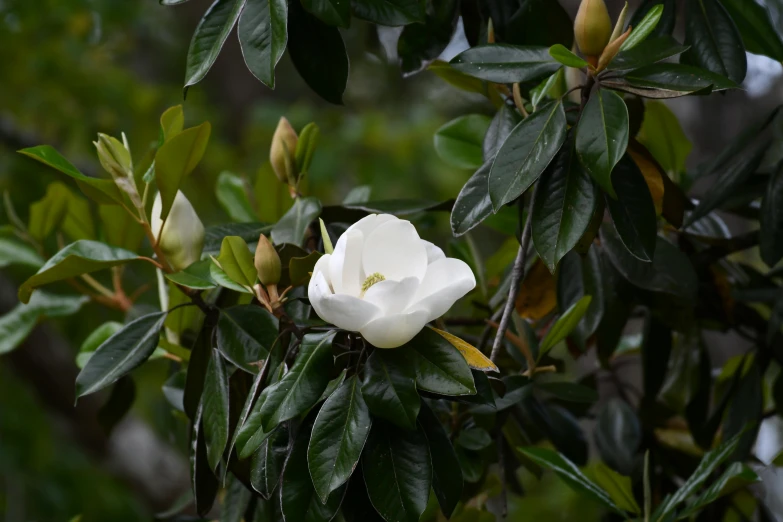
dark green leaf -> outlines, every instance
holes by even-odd
[[[623,244],[633,256],[643,261],[650,262],[654,258],[657,234],[657,220],[655,206],[647,184],[641,172],[635,162],[626,154],[618,164],[612,177],[617,195],[617,199],[606,197],[607,206],[615,228]]]
[[[329,25],[345,28],[350,27],[351,9],[350,0],[304,0],[302,4],[305,9],[325,23]]]
[[[643,0],[641,4],[636,10],[630,21],[627,25],[636,28],[647,15],[652,8],[657,5],[662,5],[664,9],[658,22],[655,26],[651,34],[655,36],[664,35],[671,35],[675,26],[677,11],[677,7],[676,0]]]
[[[541,177],[536,189],[531,214],[533,243],[542,260],[553,274],[559,261],[576,245],[587,229],[595,213],[601,194],[577,158],[571,138],[563,147]]]
[[[572,251],[561,260],[557,276],[557,286],[558,306],[560,310],[566,310],[584,296],[589,295],[593,297],[585,314],[572,333],[581,346],[585,345],[587,341],[596,331],[603,317],[605,304],[604,293],[604,285],[601,262],[597,247],[592,244],[586,256],[582,256]]]
[[[183,270],[175,273],[165,274],[167,279],[177,284],[188,288],[200,290],[205,290],[213,288],[218,285],[211,278],[210,267],[213,263],[211,259],[202,259],[192,264]]]
[[[246,182],[240,177],[230,172],[224,171],[218,177],[216,188],[216,196],[223,210],[227,213],[231,220],[239,222],[253,222],[257,219],[254,211],[249,201],[246,190]]]
[[[567,484],[575,490],[582,493],[608,508],[623,515],[622,510],[616,505],[605,491],[586,477],[573,463],[557,452],[549,449],[532,447],[518,448],[522,453],[539,465],[553,471]]]
[[[507,104],[503,104],[492,119],[484,137],[482,148],[484,162],[491,163],[494,159],[503,144],[513,130],[520,122],[521,118],[518,112]]]
[[[558,399],[570,402],[583,403],[593,403],[598,401],[598,392],[591,388],[575,383],[564,381],[554,381],[550,382],[536,383],[536,387],[546,392],[551,394]]]
[[[402,522],[418,522],[426,506],[432,481],[432,471],[431,460],[426,437],[419,431],[402,430],[380,422],[375,422],[372,429],[362,456],[362,468],[369,498],[378,513],[387,521]]]
[[[217,347],[226,358],[238,367],[255,374],[260,371],[259,363],[264,361],[268,355],[277,338],[278,332],[278,320],[266,310],[258,306],[252,305],[241,305],[221,310],[217,328]]]
[[[345,493],[345,486],[331,493],[325,505],[317,496],[308,468],[307,452],[310,435],[310,429],[301,429],[292,449],[285,463],[281,486],[280,498],[284,520],[301,522],[327,522],[333,518],[338,510]]]
[[[45,263],[44,259],[30,246],[14,238],[10,237],[0,236],[0,268],[4,268],[8,266],[16,264],[30,267],[38,269]],[[484,188],[486,193],[486,180]]]
[[[19,150],[20,153],[59,171],[74,179],[82,192],[91,199],[99,203],[114,205],[123,200],[122,194],[113,180],[93,178],[83,174],[57,151],[53,147],[45,145]]]
[[[253,257],[246,242],[241,238],[237,236],[226,236],[223,240],[219,255],[214,260],[218,266],[226,275],[230,280],[247,289],[252,288],[257,279],[257,273],[254,263]]]
[[[576,417],[566,409],[555,403],[543,403],[535,396],[531,396],[520,404],[521,411],[537,426],[563,456],[579,466],[587,464],[588,456],[588,443],[583,431]]]
[[[18,293],[19,300],[23,303],[28,303],[34,290],[40,286],[119,265],[138,259],[137,254],[123,249],[111,247],[101,242],[89,240],[81,240],[68,245],[53,256],[41,267],[37,273],[26,280],[20,287]]]
[[[592,300],[592,296],[585,295],[565,311],[551,327],[542,341],[539,349],[538,360],[557,344],[566,338],[576,326],[585,314]]]
[[[507,23],[495,23],[496,34],[502,34],[502,41],[514,44],[551,46],[559,43],[569,50],[573,43],[573,23],[568,13],[562,6],[560,2],[552,2],[548,0],[525,0],[521,2],[488,2],[489,5],[496,5],[501,9],[509,8],[511,16]],[[493,20],[503,21],[493,14],[489,14]]]
[[[669,63],[657,63],[630,71],[621,79],[602,80],[601,85],[649,98],[669,98],[683,96],[691,94],[699,94],[736,88],[739,86],[731,80],[712,72],[688,65]]]
[[[239,18],[245,0],[216,0],[206,12],[198,24],[194,33],[188,50],[185,81],[185,89],[201,81],[206,75],[214,63],[231,31]],[[156,166],[156,177],[159,172]]]
[[[166,316],[166,312],[159,312],[143,316],[127,324],[124,328],[113,335],[102,344],[98,348],[77,377],[76,382],[76,394],[77,398],[97,391],[113,383],[146,361],[158,345],[159,333]]]
[[[397,53],[401,61],[401,69],[404,76],[410,76],[423,70],[445,50],[452,38],[458,18],[457,2],[453,0],[432,3],[432,12],[427,14],[423,24],[415,23],[407,26],[403,29],[397,44]]]
[[[407,429],[415,429],[416,421],[419,411],[421,402],[416,389],[414,366],[406,349],[386,350],[374,350],[364,366],[364,380],[362,390],[363,396],[373,415],[387,420]]]
[[[8,353],[16,348],[24,341],[40,319],[44,317],[59,317],[71,315],[77,313],[88,300],[87,296],[61,296],[38,291],[30,300],[28,304],[19,303],[0,318],[0,354]]]
[[[319,19],[305,11],[299,2],[292,2],[289,6],[289,27],[288,50],[293,63],[305,83],[323,99],[334,104],[343,104],[342,98],[348,80],[349,62],[344,43],[338,29],[323,23]]]
[[[492,443],[492,439],[488,432],[482,428],[475,427],[477,428],[469,428],[462,431],[457,438],[457,444],[466,449],[474,451],[479,451],[490,446]]]
[[[646,400],[654,401],[662,387],[665,379],[672,348],[673,339],[671,329],[662,323],[650,314],[645,322],[644,337],[642,343],[643,378],[645,395]]]
[[[425,16],[424,3],[418,0],[354,0],[352,4],[354,15],[364,20],[383,26],[398,26],[425,21]]]
[[[315,421],[307,453],[310,473],[316,492],[325,504],[330,494],[344,484],[350,477],[358,463],[372,424],[369,410],[363,397],[360,382],[355,375],[346,381],[329,397],[321,408]]]
[[[649,34],[653,32],[658,24],[664,9],[663,5],[655,5],[648,10],[638,24],[633,26],[631,33],[624,43],[622,43],[621,50],[626,50],[631,49],[645,40]]]
[[[743,463],[735,462],[728,467],[725,472],[690,505],[683,512],[678,515],[679,519],[689,518],[721,497],[732,493],[736,491],[760,480],[755,471]]]
[[[686,218],[684,225],[686,227],[705,216],[725,202],[742,187],[755,172],[759,166],[770,143],[769,138],[762,137],[737,155],[731,158],[724,164],[720,166],[713,182],[696,207]]]
[[[666,59],[680,54],[686,51],[688,47],[682,45],[670,36],[667,35],[647,40],[635,47],[618,53],[615,58],[611,61],[607,69],[616,71],[637,69]]]
[[[456,199],[451,215],[451,226],[454,236],[458,237],[473,229],[493,213],[493,209],[488,190],[488,185],[491,163],[484,163],[471,177],[464,185]]]
[[[598,486],[605,490],[616,504],[622,509],[626,511],[637,515],[642,512],[634,496],[632,484],[630,477],[624,476],[616,472],[601,462],[599,462],[593,472],[593,476]]]
[[[769,267],[773,267],[783,256],[783,163],[770,177],[767,186],[766,194],[762,201],[760,217],[760,253],[763,260]]]
[[[473,47],[461,53],[451,60],[450,64],[456,70],[476,78],[495,83],[519,83],[541,79],[552,74],[560,68],[561,64],[550,56],[548,48],[531,46],[518,46],[506,44],[488,44]]]
[[[259,411],[264,431],[271,432],[279,423],[297,416],[315,404],[328,384],[328,369],[331,365],[331,346],[334,336],[334,332],[329,332],[305,335],[300,346],[298,355],[295,362],[289,371],[280,381],[270,388]]]
[[[642,439],[641,425],[633,408],[620,398],[614,397],[600,407],[597,417],[597,422],[594,434],[594,441],[604,462],[614,470],[624,475],[630,475],[634,472],[636,454]]]
[[[110,321],[103,324],[91,332],[89,336],[84,341],[80,347],[76,360],[77,365],[80,369],[84,367],[89,359],[98,347],[106,341],[110,337],[122,329],[124,325],[118,322]],[[36,294],[37,298],[44,294]],[[29,306],[28,307],[32,306],[32,302]]]
[[[257,222],[255,223],[234,223],[209,227],[205,231],[205,236],[204,253],[216,255],[219,252],[224,236],[237,236],[250,243],[257,242],[260,234],[269,234],[273,226]]]
[[[206,445],[201,422],[201,407],[199,406],[191,427],[190,440],[190,459],[191,487],[193,491],[196,511],[200,516],[205,516],[211,509],[217,494],[219,484],[217,478],[208,465]]]
[[[574,68],[583,68],[588,66],[588,63],[583,59],[572,52],[561,44],[557,44],[550,47],[549,52],[550,56],[562,64]]]
[[[694,0],[686,3],[686,35],[685,44],[692,47],[683,55],[684,62],[703,68],[728,78],[739,85],[745,78],[747,68],[746,53],[740,33],[729,14],[719,0]]]
[[[271,88],[275,88],[275,67],[282,55],[286,47],[288,35],[287,29],[288,13],[288,7],[287,2],[280,0],[246,0],[246,4],[242,12],[238,25],[238,34],[243,56],[246,64],[251,73],[264,84]],[[344,3],[348,0],[338,0],[338,3]]]
[[[214,348],[207,367],[202,398],[202,421],[205,441],[207,446],[207,459],[210,467],[213,471],[217,469],[228,441],[229,421],[229,398],[228,377],[226,368],[219,351]]]
[[[470,369],[461,353],[443,337],[429,328],[425,328],[403,347],[411,351],[405,355],[414,358],[416,367],[416,385],[418,389],[444,395],[474,395],[476,391]]]
[[[635,286],[654,292],[659,292],[682,298],[689,302],[695,302],[698,290],[698,278],[689,257],[665,239],[658,236],[655,251],[655,257],[652,263],[642,261],[630,254],[622,243],[614,230],[608,226],[603,226],[601,232],[602,244],[612,263],[622,276]]]
[[[463,487],[463,479],[460,464],[451,442],[445,430],[436,416],[427,405],[423,404],[420,412],[419,423],[427,439],[432,463],[432,486],[439,503],[441,511],[449,518],[460,501]]]
[[[50,234],[61,227],[68,212],[70,200],[72,195],[66,186],[59,182],[52,182],[47,187],[46,196],[30,205],[28,229],[29,235],[40,242],[47,238]]]
[[[314,251],[303,257],[294,257],[289,260],[289,280],[291,286],[300,286],[308,283],[315,265],[322,254],[316,251]]]
[[[566,120],[562,103],[554,102],[543,107],[517,125],[509,135],[495,157],[489,176],[489,192],[493,207],[496,212],[504,205],[514,200],[522,194],[535,182],[550,163],[566,140]]]
[[[742,461],[749,457],[757,436],[760,423],[763,415],[764,401],[763,379],[758,360],[754,360],[745,374],[741,376],[737,388],[728,405],[723,422],[723,436],[727,438],[740,434],[740,439],[736,449],[730,460],[735,461]]]
[[[765,55],[779,62],[783,60],[783,40],[780,35],[779,30],[775,25],[772,18],[769,5],[760,3],[756,0],[721,0],[721,3],[725,8],[738,28],[747,51],[756,54]],[[780,7],[777,14],[780,15]]]
[[[436,152],[443,161],[453,167],[475,169],[483,165],[483,153],[482,148],[485,135],[490,124],[490,118],[476,113],[459,117],[445,124],[436,131],[434,138],[434,144]]]
[[[245,513],[251,500],[252,494],[239,479],[231,475],[225,495],[222,500],[219,522],[243,522]]]
[[[611,180],[611,175],[614,168],[623,156],[627,147],[629,135],[629,118],[627,108],[622,98],[614,92],[608,90],[600,89],[590,97],[579,121],[576,132],[576,151],[581,163],[596,182],[611,196],[616,197]]]
[[[253,455],[251,463],[251,483],[254,489],[265,499],[270,499],[279,482],[282,472],[284,463],[290,448],[289,431],[284,424],[279,429],[275,430],[261,445]]]
[[[155,181],[159,190],[162,204],[160,217],[164,220],[166,219],[182,182],[196,167],[201,160],[207,147],[212,127],[208,121],[200,125],[185,130],[175,136],[161,146],[158,150],[155,157],[156,171]],[[238,3],[243,0],[231,0]],[[217,0],[222,3],[225,0]]]
[[[317,218],[321,212],[321,204],[318,199],[311,197],[305,198],[298,198],[293,205],[272,229],[271,236],[273,242],[278,245],[288,243],[301,246],[304,240],[305,234],[311,222]]]

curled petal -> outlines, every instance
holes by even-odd
[[[376,228],[364,241],[363,258],[363,266],[366,274],[381,273],[386,279],[401,280],[407,277],[415,277],[421,280],[424,276],[427,269],[427,251],[415,228],[410,222],[402,220],[389,220]]]
[[[453,304],[476,286],[476,280],[469,266],[461,260],[450,258],[444,258],[428,266],[426,274],[411,305],[408,307],[407,311],[423,310],[427,312],[429,321],[436,319],[446,313]]]
[[[324,320],[348,331],[358,331],[374,318],[381,314],[381,310],[373,304],[362,299],[344,294],[332,294],[323,273],[317,273],[311,280],[308,291],[311,304],[318,315]]]
[[[358,230],[363,233],[364,237],[368,237],[377,227],[386,222],[399,220],[396,216],[388,214],[371,214],[354,223],[345,231]]]
[[[418,311],[382,316],[371,321],[361,328],[360,332],[365,339],[377,348],[396,348],[408,342],[423,328],[427,321],[427,311]]]
[[[355,296],[359,295],[364,277],[362,266],[362,251],[364,236],[360,230],[351,230],[345,232],[340,238],[335,246],[329,266],[330,267],[331,285],[335,293]]]
[[[424,243],[427,253],[428,260],[428,264],[431,264],[438,260],[446,258],[446,257],[442,249],[430,242],[422,239],[422,243]]]

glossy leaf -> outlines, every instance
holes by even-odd
[[[283,425],[267,438],[253,455],[251,463],[251,483],[254,489],[265,499],[270,499],[280,480],[284,463],[290,449],[289,430]]]
[[[166,219],[182,182],[196,167],[201,160],[205,152],[211,131],[211,126],[208,121],[200,125],[185,130],[173,137],[158,149],[155,158],[155,181],[159,190],[162,204],[161,211],[161,219]],[[231,0],[238,3],[238,0]]]
[[[566,310],[551,327],[542,341],[539,347],[539,359],[553,347],[567,337],[580,321],[586,312],[591,302],[592,296],[586,295]]]
[[[515,127],[520,123],[521,118],[516,109],[512,108],[508,105],[504,104],[496,113],[491,122],[484,136],[482,145],[484,164],[491,164],[501,147]]]
[[[294,204],[278,222],[272,230],[271,237],[274,243],[278,245],[288,243],[301,246],[304,240],[305,234],[311,222],[316,219],[320,215],[322,207],[320,201],[315,198],[310,197],[306,198],[298,198]]]
[[[456,442],[460,446],[466,449],[474,451],[479,451],[489,447],[492,443],[492,439],[488,432],[482,428],[469,428],[460,432]]]
[[[585,295],[591,295],[592,299],[587,311],[572,333],[582,347],[597,330],[604,315],[605,302],[604,291],[604,277],[602,271],[602,265],[597,246],[592,245],[586,256],[581,256],[574,251],[562,258],[557,276],[557,303],[560,310],[564,310],[571,306]]]
[[[362,19],[379,25],[388,26],[399,26],[419,22],[424,22],[425,18],[424,4],[416,0],[354,0],[352,4],[354,15]]]
[[[306,84],[323,99],[334,104],[342,104],[342,98],[347,82],[349,70],[349,62],[344,43],[338,29],[323,23],[317,18],[304,10],[298,1],[289,4],[289,25],[288,52],[295,67]]]
[[[501,96],[496,89],[488,85],[482,80],[475,78],[453,68],[450,64],[440,60],[435,60],[426,68],[450,85],[462,91],[467,92],[477,93],[488,98],[493,105],[498,108],[502,108],[504,104]]]
[[[331,365],[331,344],[334,336],[334,332],[305,335],[300,346],[299,353],[292,367],[281,380],[269,389],[259,411],[264,431],[269,432],[281,422],[292,418],[300,414],[315,404],[328,384],[329,379],[327,370]]]
[[[458,17],[458,2],[454,0],[448,0],[432,4],[432,8],[427,12],[423,23],[408,24],[403,30],[397,42],[397,53],[400,59],[402,72],[405,77],[418,73],[427,67],[430,63],[441,55],[451,41],[457,25]]]
[[[600,193],[590,177],[581,165],[573,148],[573,140],[568,140],[541,177],[536,189],[531,212],[533,243],[542,260],[553,274],[561,259],[575,246],[587,229],[596,211]]]
[[[161,115],[160,122],[160,128],[162,143],[164,143],[182,131],[184,127],[184,114],[183,107],[181,104],[169,108]]]
[[[207,449],[207,458],[210,469],[216,470],[228,441],[229,423],[229,393],[227,369],[219,352],[213,348],[212,354],[207,367],[202,398],[202,419],[205,441]]]
[[[549,449],[533,447],[525,447],[518,450],[540,466],[552,470],[571,488],[589,497],[613,511],[623,514],[622,510],[616,505],[605,491],[585,476],[573,463],[557,452]]]
[[[194,494],[195,511],[202,516],[210,511],[216,497],[219,485],[216,476],[209,467],[207,461],[206,446],[201,421],[201,409],[200,406],[191,425],[190,442],[190,470],[191,488]]]
[[[630,35],[620,47],[621,50],[628,50],[633,48],[641,43],[654,31],[660,20],[664,10],[664,6],[660,4],[654,6],[648,10],[642,19],[635,25],[632,24],[632,30]]]
[[[248,246],[243,239],[237,236],[226,236],[223,240],[219,255],[213,260],[230,279],[241,286],[252,288],[257,279],[257,274],[252,255]]]
[[[53,256],[41,267],[37,273],[26,280],[20,287],[18,292],[19,300],[23,303],[28,303],[33,291],[40,286],[108,268],[125,264],[139,258],[135,253],[119,248],[114,248],[100,242],[88,240],[81,240],[68,245]]]
[[[416,369],[416,385],[418,389],[438,394],[455,396],[464,395],[474,395],[476,391],[470,368],[461,353],[444,338],[427,327],[403,347],[411,351],[404,355],[414,358]]]
[[[530,47],[505,44],[488,44],[475,46],[461,53],[451,60],[450,65],[456,70],[482,80],[497,83],[519,83],[541,79],[556,72],[562,65],[550,56],[548,48],[544,47]]]
[[[669,35],[653,38],[645,41],[631,49],[619,52],[608,66],[607,69],[617,71],[637,69],[681,54],[687,51],[688,47],[682,45]]]
[[[619,474],[600,461],[595,468],[593,474],[596,484],[607,492],[610,497],[620,509],[633,514],[640,514],[641,510],[634,496],[632,485],[630,477]]]
[[[428,406],[423,402],[419,418],[419,423],[427,441],[432,463],[432,486],[439,503],[442,512],[448,517],[453,513],[461,498],[463,486],[463,476],[457,455],[445,430],[436,416]]]
[[[237,175],[224,171],[218,177],[216,188],[216,196],[223,210],[227,213],[231,220],[241,222],[252,222],[257,220],[255,213],[249,201],[247,194],[245,181]]]
[[[572,52],[561,44],[556,44],[549,48],[549,53],[552,58],[564,65],[574,68],[583,68],[588,67],[588,63],[583,59]]]
[[[490,371],[499,372],[498,367],[487,357],[475,347],[462,339],[445,331],[430,326],[430,328],[444,338],[461,353],[470,367],[476,369],[483,371]]]
[[[334,517],[339,508],[345,492],[345,488],[341,488],[330,495],[326,503],[322,503],[315,491],[308,467],[307,453],[310,434],[310,429],[302,429],[299,434],[285,463],[281,485],[280,500],[283,516],[283,520],[309,522],[328,522]]]
[[[198,24],[194,33],[188,50],[185,80],[185,89],[201,81],[206,75],[216,60],[224,44],[240,15],[246,0],[216,0],[206,12]],[[160,172],[156,169],[156,175]]]
[[[0,268],[4,268],[11,265],[20,265],[39,269],[45,262],[43,258],[30,246],[12,237],[0,236]]]
[[[783,164],[770,176],[765,196],[762,200],[760,218],[760,253],[763,260],[769,267],[773,267],[783,256]]]
[[[400,350],[375,350],[370,356],[365,365],[362,392],[364,399],[373,415],[391,422],[403,428],[411,430],[415,428],[421,402],[416,390],[415,369],[407,354]]]
[[[432,480],[432,464],[427,440],[421,431],[402,430],[377,421],[372,429],[362,456],[362,468],[369,498],[377,512],[387,521],[402,522],[417,522],[426,507]]]
[[[557,95],[552,91],[557,91],[557,87],[563,80],[564,70],[559,68],[559,70],[544,80],[530,91],[530,101],[534,109],[537,110],[541,102],[546,99],[547,96],[554,97]]]
[[[15,349],[24,341],[41,318],[48,317],[52,318],[68,316],[77,313],[88,300],[87,296],[61,296],[38,291],[30,300],[28,304],[19,303],[0,317],[0,355],[7,353]]]
[[[566,140],[566,117],[561,103],[555,102],[542,108],[517,125],[500,148],[492,165],[488,180],[490,197],[495,212],[524,193],[538,178],[550,163]]]
[[[740,462],[734,462],[727,468],[725,472],[702,493],[677,517],[680,519],[685,519],[692,516],[696,513],[714,502],[719,498],[730,494],[749,485],[759,481],[760,479],[756,472],[747,465]]]
[[[580,161],[592,178],[612,197],[616,196],[611,179],[612,171],[624,154],[628,143],[629,135],[629,119],[627,107],[620,96],[609,90],[600,89],[591,96],[583,112],[576,130],[576,151]]]
[[[316,418],[308,448],[308,464],[314,487],[321,501],[325,503],[331,493],[347,482],[358,463],[372,424],[369,409],[363,398],[360,381],[355,375],[347,380],[329,397],[321,408]]]
[[[692,144],[685,134],[677,118],[671,110],[662,102],[646,102],[645,107],[644,121],[638,135],[638,139],[650,152],[670,176],[676,179],[685,171],[686,161],[692,149]]]
[[[455,237],[461,236],[474,228],[494,213],[488,190],[488,185],[491,163],[485,163],[469,179],[462,188],[455,201],[450,220],[452,231]]]
[[[696,93],[700,94],[712,91],[720,91],[739,87],[735,82],[718,74],[689,65],[669,63],[657,63],[628,72],[621,80],[610,79],[601,82],[604,86],[645,97],[663,99],[684,96]]]
[[[635,457],[642,440],[641,426],[635,410],[626,402],[620,398],[614,397],[601,406],[597,416],[597,422],[594,434],[594,441],[604,462],[611,468],[624,475],[629,475],[633,473],[635,465]]]
[[[243,522],[245,513],[252,498],[252,494],[238,478],[232,476],[229,480],[225,495],[222,500],[220,516],[219,520],[222,522]]]
[[[305,9],[325,23],[329,25],[345,28],[350,27],[351,7],[349,0],[306,0],[302,3]]]
[[[215,281],[211,277],[210,267],[214,262],[210,259],[202,259],[192,264],[183,270],[175,273],[166,274],[167,279],[177,284],[188,288],[200,290],[205,290],[213,288],[217,286]]]
[[[288,16],[288,7],[286,2],[281,0],[246,0],[245,4],[238,22],[238,35],[244,60],[248,68],[255,77],[270,88],[275,88],[275,68],[286,47],[288,36],[287,22]]]
[[[654,258],[657,234],[657,222],[655,206],[647,184],[638,167],[627,154],[621,160],[616,168],[612,179],[617,195],[617,199],[606,197],[606,203],[616,231],[624,245],[633,256],[643,261],[650,262]]]
[[[143,316],[129,323],[101,344],[76,378],[76,394],[77,398],[97,391],[113,383],[146,361],[158,345],[159,334],[166,316],[166,312],[159,312]]]
[[[727,11],[740,32],[746,50],[751,53],[765,55],[777,61],[783,61],[783,40],[773,21],[770,11],[770,6],[755,0],[721,0],[721,4]]]
[[[684,62],[692,64],[728,78],[738,84],[744,80],[747,69],[747,63],[744,45],[740,33],[728,12],[719,0],[694,0],[686,4],[686,33],[685,44],[692,47],[683,56]]]
[[[676,0],[643,0],[634,13],[627,25],[635,28],[639,26],[641,22],[654,7],[658,5],[663,6],[663,11],[658,22],[655,26],[651,34],[652,36],[671,35],[674,29],[677,15],[677,5]]]
[[[74,179],[82,192],[91,199],[101,204],[116,204],[122,200],[122,193],[112,180],[89,177],[83,174],[56,150],[47,144],[20,150],[19,153],[38,161]]]
[[[434,138],[434,146],[439,157],[449,165],[458,168],[466,168],[475,169],[480,167],[483,163],[483,155],[482,146],[486,132],[490,124],[490,119],[483,115],[471,114],[456,118],[442,126],[436,131]]]

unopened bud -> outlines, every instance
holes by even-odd
[[[127,193],[136,207],[141,207],[141,202],[136,187],[135,180],[133,176],[133,167],[131,155],[126,144],[111,136],[99,132],[97,141],[93,142],[96,148],[99,160],[102,166],[112,177],[118,187],[122,190]]]
[[[603,0],[582,0],[574,24],[574,34],[576,42],[581,52],[588,57],[599,56],[609,41],[612,33],[612,26],[607,8]]]
[[[273,137],[270,152],[270,161],[273,169],[277,177],[282,183],[291,184],[295,183],[297,177],[296,166],[296,159],[295,155],[298,141],[298,136],[293,128],[285,117],[281,117]]]
[[[265,235],[261,233],[255,252],[254,264],[260,281],[264,286],[275,285],[280,281],[281,275],[281,260],[275,248]]]
[[[160,248],[170,265],[176,270],[182,270],[200,259],[204,244],[205,230],[196,212],[191,204],[181,191],[178,191],[164,224],[160,217],[162,208],[161,194],[156,195],[152,210],[151,227]]]

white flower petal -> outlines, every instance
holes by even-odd
[[[363,266],[366,274],[380,273],[387,279],[398,281],[411,276],[422,279],[427,271],[427,254],[425,244],[419,237],[414,226],[410,222],[402,220],[392,220],[378,226],[364,241],[363,258]]]
[[[360,230],[352,230],[344,233],[339,239],[334,251],[329,265],[330,269],[331,284],[335,293],[343,293],[355,296],[359,295],[365,277],[362,268],[362,255],[363,235]]]
[[[408,277],[399,281],[387,280],[379,282],[370,287],[365,293],[364,300],[371,302],[380,308],[384,314],[391,314],[398,313],[405,309],[411,302],[419,286],[419,280],[415,277]]]
[[[366,324],[360,331],[363,337],[370,343],[379,348],[396,348],[410,341],[425,325],[427,321],[427,313],[424,311],[415,311],[413,312],[382,316],[375,319]]]
[[[385,222],[399,220],[396,216],[388,214],[370,214],[349,227],[346,231],[359,230],[364,234],[364,237],[368,237],[372,231]]]
[[[437,261],[446,257],[442,249],[430,242],[425,240],[422,240],[425,246],[427,253],[428,260],[428,264],[431,264]]]
[[[327,283],[331,284],[330,276],[329,263],[332,256],[331,254],[323,254],[318,260],[314,266],[312,273],[312,278],[314,278],[318,273],[322,273],[326,279]]]
[[[374,318],[381,314],[381,310],[373,304],[353,296],[342,294],[332,294],[323,273],[319,273],[311,279],[308,291],[311,304],[319,317],[324,320],[346,330],[353,331],[358,331]]]
[[[427,272],[412,303],[406,311],[416,311],[425,310],[428,315],[427,321],[431,321],[445,314],[453,304],[476,286],[476,281],[471,269],[467,264],[460,260],[452,258],[444,258],[428,266]]]

